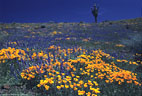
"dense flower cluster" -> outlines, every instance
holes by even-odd
[[[6,59],[7,61],[9,58],[9,60],[17,58],[19,60],[23,59],[23,61],[26,57],[25,56],[26,54],[24,50],[12,48],[10,47],[6,48],[8,49],[1,49],[0,52],[0,64],[1,62],[4,63]]]
[[[24,79],[29,80],[38,79],[40,83],[37,83],[37,87],[41,88],[45,88],[48,91],[54,87],[55,88],[60,91],[61,89],[63,90],[68,89],[73,91],[70,92],[77,92],[79,96],[80,95],[95,96],[101,92],[99,86],[99,85],[96,80],[105,80],[106,83],[111,83],[115,82],[121,85],[121,84],[126,83],[133,83],[137,85],[141,86],[141,84],[138,80],[136,76],[137,76],[137,74],[127,70],[122,69],[116,66],[114,62],[107,63],[103,60],[104,58],[109,60],[115,58],[105,53],[101,50],[94,50],[90,51],[90,54],[87,50],[80,48],[66,49],[62,49],[58,46],[59,47],[53,46],[51,46],[47,49],[52,50],[52,51],[47,54],[46,54],[42,51],[38,53],[33,53],[32,58],[43,57],[43,60],[47,62],[40,65],[32,66],[26,69],[21,73],[21,77]],[[124,62],[130,64],[128,63],[131,63],[126,60],[115,60],[118,62]],[[135,62],[131,62],[132,64],[136,64],[137,65]]]

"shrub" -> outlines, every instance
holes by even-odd
[[[41,25],[41,28],[46,28],[46,26],[45,25]]]

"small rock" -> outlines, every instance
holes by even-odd
[[[8,85],[4,85],[0,88],[9,90],[10,88],[10,86]]]

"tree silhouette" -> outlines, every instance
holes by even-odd
[[[95,5],[93,7],[92,9],[91,7],[92,13],[95,19],[95,23],[97,23],[97,20],[99,8],[96,4],[95,2]]]

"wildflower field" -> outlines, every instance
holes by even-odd
[[[52,22],[48,23],[22,23],[0,24],[0,95],[5,96],[142,96],[142,54],[141,47],[142,43],[140,43],[142,39],[137,37],[142,36],[142,18],[135,18],[137,19],[119,21],[103,22],[97,24],[91,23],[56,23]]]

